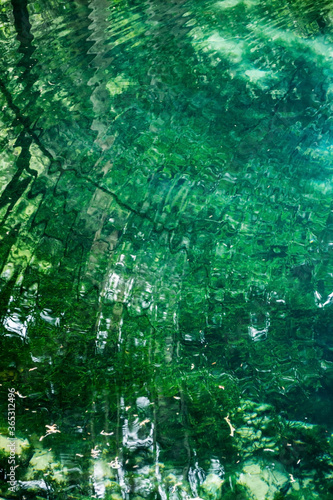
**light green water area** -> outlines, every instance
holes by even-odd
[[[333,1],[318,0],[0,0],[0,499],[104,500],[333,500]]]

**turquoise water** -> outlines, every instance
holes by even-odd
[[[0,1],[0,221],[0,383],[2,407],[0,418],[0,498],[180,500],[225,500],[332,499],[333,263],[332,145],[333,73],[333,6],[331,2],[296,0],[148,1],[102,0]],[[11,469],[10,438],[16,438],[14,473]],[[9,414],[15,401],[15,427]]]

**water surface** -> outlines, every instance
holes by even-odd
[[[332,499],[332,386],[333,374],[332,311],[333,293],[332,116],[333,12],[331,2],[296,0],[149,1],[101,0],[50,1],[2,0],[0,4],[0,94],[1,116],[0,143],[0,350],[2,410],[0,428],[2,497],[65,499],[232,499]],[[16,390],[16,493],[8,491],[8,388]]]

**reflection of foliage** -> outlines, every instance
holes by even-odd
[[[221,455],[225,454],[231,457],[235,450],[233,447],[233,440],[230,436],[230,429],[225,420],[230,410],[234,409],[237,404],[237,390],[235,386],[226,390],[219,389],[216,380],[212,380],[209,386],[204,381],[199,382],[197,377],[193,377],[185,382],[184,387],[184,393],[186,393],[189,430],[193,445],[198,451],[203,459],[207,454],[207,443],[214,443],[214,447]]]

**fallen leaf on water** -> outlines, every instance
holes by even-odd
[[[111,467],[115,469],[119,469],[121,467],[121,463],[118,462],[118,457],[116,457],[115,460],[114,460],[107,464]]]
[[[57,424],[54,424],[50,425],[45,425],[45,426],[47,429],[47,431],[45,435],[40,437],[39,441],[41,441],[46,437],[51,434],[58,433],[62,432],[61,431],[57,429]]]
[[[229,416],[228,416],[224,418],[228,425],[229,425],[230,431],[230,436],[233,437],[234,435],[235,429],[232,425],[229,419]]]

